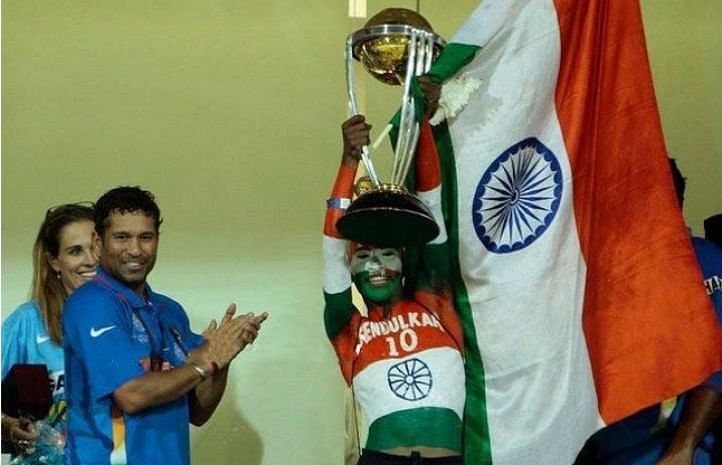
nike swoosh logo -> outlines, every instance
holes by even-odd
[[[98,329],[92,328],[91,328],[90,332],[90,336],[94,338],[95,338],[112,329],[115,328],[115,324],[110,326],[104,327]]]
[[[48,336],[43,336],[37,335],[36,338],[36,344],[41,344],[49,340],[51,338]]]

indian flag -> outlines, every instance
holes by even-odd
[[[471,16],[433,67],[431,76],[444,83],[442,102],[445,119],[436,123],[435,135],[442,159],[445,216],[457,260],[456,298],[466,337],[467,390],[465,445],[466,463],[504,465],[570,465],[588,436],[602,426],[697,385],[720,366],[720,335],[674,195],[645,46],[639,4],[633,0],[486,0]]]

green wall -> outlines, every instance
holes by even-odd
[[[9,0],[2,3],[2,316],[25,299],[30,279],[30,249],[43,213],[50,206],[69,201],[94,199],[114,185],[138,184],[155,192],[165,218],[158,264],[149,281],[157,291],[168,293],[186,306],[197,329],[235,300],[244,311],[268,311],[271,315],[256,346],[244,353],[235,364],[225,402],[209,425],[192,433],[194,463],[299,464],[339,464],[343,455],[343,384],[322,328],[320,233],[325,200],[340,154],[340,122],[347,116],[342,57],[345,37],[361,23],[347,18],[347,1],[311,0],[301,2],[257,0],[185,1]],[[691,226],[700,233],[702,218],[722,210],[722,32],[722,5],[716,0],[643,2],[650,52],[668,146],[690,180],[686,215]],[[443,36],[450,37],[477,1],[422,0],[422,10]],[[396,102],[397,94],[367,82],[369,116],[379,131]],[[370,14],[388,6],[414,7],[417,2],[368,1]]]

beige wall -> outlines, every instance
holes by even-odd
[[[334,358],[323,332],[321,314],[319,235],[325,199],[340,154],[339,125],[346,115],[342,58],[344,38],[358,23],[347,18],[347,2],[340,0],[275,1],[171,1],[11,0],[2,3],[2,310],[4,316],[25,298],[30,278],[30,248],[41,217],[49,206],[68,201],[93,200],[106,189],[122,184],[139,184],[154,191],[165,216],[159,261],[150,281],[156,290],[170,294],[186,306],[197,329],[222,312],[228,302],[236,300],[242,310],[267,310],[272,314],[257,344],[236,362],[225,402],[210,425],[193,433],[194,463],[325,464],[340,463],[343,452],[343,389]],[[701,219],[722,209],[722,92],[718,83],[722,73],[722,5],[716,0],[653,2],[643,1],[651,56],[669,150],[678,158],[690,181],[687,214],[691,226],[701,232]],[[422,11],[443,35],[449,37],[477,2],[422,0]],[[397,98],[368,82],[370,118],[380,130]],[[369,13],[391,5],[414,7],[415,1],[398,2],[369,0]]]
[[[680,0],[666,1],[643,0],[642,4],[649,52],[667,146],[670,156],[677,158],[681,168],[688,179],[685,214],[689,226],[699,235],[703,235],[702,223],[705,218],[717,213],[722,213],[722,87],[719,83],[722,76],[722,28],[718,27],[722,19],[722,2],[711,0],[684,1]]]

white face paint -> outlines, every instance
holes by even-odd
[[[395,296],[400,296],[401,289],[402,271],[401,253],[398,249],[390,248],[376,248],[363,246],[354,252],[351,261],[352,278],[358,290],[364,298],[374,302],[381,303],[386,302]]]
[[[366,271],[371,277],[386,275],[386,270],[396,273],[401,273],[402,269],[402,264],[400,250],[393,248],[376,248],[364,246],[356,250],[353,255],[351,261],[351,272],[353,276]]]

